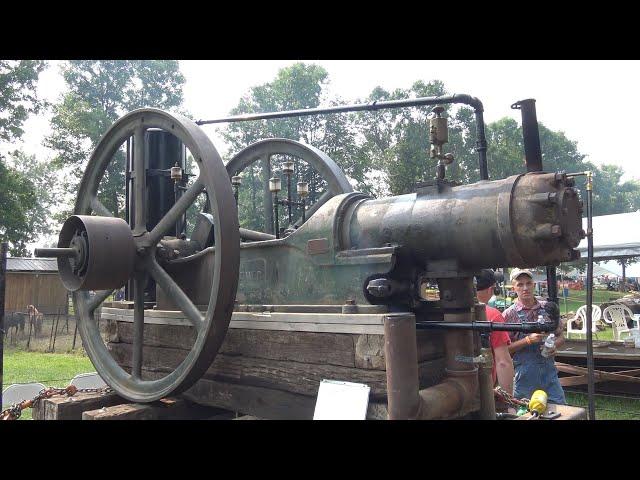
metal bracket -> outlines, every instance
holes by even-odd
[[[483,364],[489,363],[488,362],[488,357],[482,354],[475,357],[471,357],[462,355],[457,355],[455,356],[455,360],[462,363]]]

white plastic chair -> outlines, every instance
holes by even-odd
[[[25,400],[30,400],[40,393],[40,391],[46,388],[42,383],[26,383],[24,384],[13,384],[7,387],[2,393],[2,409]]]
[[[575,333],[586,334],[587,332],[586,305],[583,305],[578,309],[574,318],[568,321],[567,326],[567,339],[570,333]],[[597,338],[597,322],[602,318],[602,312],[599,306],[595,305],[592,305],[592,331],[593,335]],[[573,325],[576,320],[581,320],[582,328],[574,328]]]
[[[71,381],[70,384],[75,386],[80,389],[91,388],[102,388],[107,386],[103,379],[95,372],[91,373],[85,373],[76,375]]]
[[[603,316],[604,320],[612,325],[614,337],[614,340],[621,341],[623,334],[627,333],[631,336],[632,331],[627,324],[627,314],[629,319],[633,319],[634,315],[632,311],[624,305],[618,304],[608,306],[604,311]]]

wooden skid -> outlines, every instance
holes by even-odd
[[[128,402],[114,393],[111,393],[102,395],[95,393],[78,393],[72,397],[60,396],[55,396],[47,399],[43,399],[33,407],[33,420],[80,420],[84,411],[99,409],[105,407],[109,407]]]

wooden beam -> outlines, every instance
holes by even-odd
[[[33,414],[32,418],[35,420],[81,420],[83,411],[98,409],[129,402],[114,393],[102,395],[95,393],[78,393],[72,397],[60,396],[56,396],[46,399],[42,399],[33,409]]]

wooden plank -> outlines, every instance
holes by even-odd
[[[220,353],[278,360],[308,363],[325,363],[331,365],[355,367],[353,334],[314,333],[304,332],[286,332],[258,330],[235,329],[229,330],[220,349]],[[195,335],[193,328],[169,325],[144,325],[144,345],[185,349],[191,349]],[[132,343],[133,335],[133,325],[126,322],[117,322],[117,330],[109,337],[112,342]]]
[[[607,372],[596,370],[594,372],[594,379],[597,378],[601,381],[608,380],[622,381],[623,382],[640,383],[640,378],[626,375],[621,372]],[[555,363],[558,370],[565,373],[582,374],[587,374],[588,370],[586,368],[560,363]]]
[[[168,397],[155,402],[144,404],[133,403],[129,404],[117,405],[89,411],[85,411],[82,415],[82,420],[173,420],[196,419],[210,418],[213,416],[227,415],[228,416],[232,413],[227,410],[222,410],[218,408],[206,407],[199,405],[178,397]]]
[[[253,416],[265,420],[312,420],[314,415],[316,396],[305,396],[268,388],[234,384],[206,379],[201,379],[182,395],[193,401],[199,403],[241,412],[245,415]],[[370,420],[387,420],[387,415],[386,403],[370,402],[366,418]],[[156,379],[159,374],[155,373]]]
[[[388,314],[352,314],[268,312],[261,313],[248,312],[233,312],[229,328],[261,329],[287,331],[301,331],[337,333],[383,334],[384,317]],[[189,326],[190,322],[184,318],[183,312],[158,310],[145,310],[145,324],[183,325]],[[104,307],[102,311],[102,318],[124,322],[133,322],[133,314],[132,310]]]
[[[279,360],[385,370],[384,347],[384,337],[380,335],[370,335],[300,332],[290,332],[244,329],[230,329],[220,349],[220,353]],[[171,325],[148,325],[144,327],[144,343],[149,346],[191,349],[195,336],[194,328]],[[444,356],[444,345],[440,332],[418,331],[418,361],[425,361]],[[133,325],[127,322],[112,322],[108,327],[111,342],[133,343]]]
[[[56,396],[46,399],[41,400],[33,409],[33,420],[80,420],[84,411],[97,409],[129,402],[114,393],[102,395],[95,393],[78,393],[72,397],[60,396]]]
[[[304,395],[317,395],[320,382],[324,379],[333,379],[368,384],[371,388],[371,399],[386,398],[386,371],[380,370],[362,369],[322,364],[313,364],[218,354],[213,363],[203,376],[208,379],[276,389]],[[147,371],[168,373],[174,370],[186,356],[187,352],[183,350],[153,347],[143,347],[143,368]],[[436,384],[444,373],[444,358],[419,363],[419,373],[421,388]],[[131,344],[109,344],[113,357],[122,366],[131,368]]]
[[[315,406],[315,398],[279,390],[260,387],[227,383],[203,378],[182,395],[197,403],[237,411],[262,418],[279,420],[294,419],[312,419]]]
[[[82,412],[82,420],[151,420],[158,419],[156,409],[150,405],[146,404],[127,404],[123,405],[117,405],[89,411]]]

